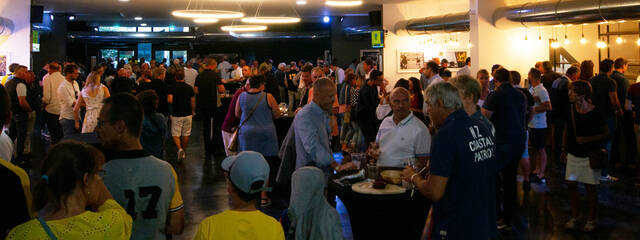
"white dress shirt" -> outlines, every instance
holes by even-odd
[[[242,70],[242,68],[238,66],[232,73],[231,71],[231,79],[238,79],[243,77]]]
[[[47,104],[45,110],[50,113],[56,115],[60,115],[60,106],[57,91],[61,83],[65,81],[65,77],[59,72],[55,72],[51,74],[49,74],[43,78],[43,102]]]
[[[378,162],[379,166],[392,167],[404,167],[404,165],[409,159],[413,159],[419,157],[428,157],[430,153],[431,136],[427,128],[422,121],[421,121],[411,113],[397,124],[393,120],[393,116],[386,117],[381,124],[375,140],[380,145],[380,156]]]
[[[59,100],[60,108],[60,120],[65,119],[74,120],[74,103],[76,102],[78,94],[80,94],[79,88],[77,82],[73,81],[69,82],[70,81],[64,80],[60,85],[57,91]]]
[[[232,66],[228,61],[224,61],[220,63],[217,68],[220,72],[221,78],[224,80],[228,80],[230,76],[230,74],[229,70]]]
[[[195,80],[198,74],[198,71],[192,68],[186,68],[185,66],[184,71],[184,77],[185,83],[186,83],[192,87],[194,87],[195,83]]]

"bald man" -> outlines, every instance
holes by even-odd
[[[402,87],[398,87],[393,90],[390,97],[390,105],[393,111],[393,115],[385,118],[381,124],[376,137],[376,141],[380,147],[380,155],[378,161],[378,166],[391,167],[403,167],[408,164],[410,164],[420,168],[425,165],[430,153],[431,136],[425,124],[413,115],[410,109],[410,94],[408,90]]]
[[[334,160],[330,145],[331,134],[329,126],[330,121],[329,117],[332,113],[336,94],[336,88],[332,81],[326,78],[321,78],[313,83],[314,92],[313,101],[305,106],[297,113],[293,123],[295,133],[296,153],[296,169],[305,166],[315,166],[323,170],[325,176],[329,176],[333,170],[340,171],[347,169],[351,169],[355,166],[351,163],[341,165]]]

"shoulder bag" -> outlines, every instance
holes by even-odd
[[[257,108],[257,107],[261,102],[263,98],[261,96],[256,103],[252,108],[248,114],[244,121],[243,120],[235,130],[232,136],[231,142],[230,143],[227,149],[231,152],[237,152],[238,146],[238,134],[239,130],[242,126],[253,114]]]
[[[605,167],[607,161],[608,155],[607,151],[603,148],[597,148],[593,149],[590,149],[588,154],[589,164],[592,169],[600,169],[604,167]],[[572,123],[574,134],[575,137],[577,142],[577,135],[575,119],[574,114],[575,109],[575,105],[572,105],[571,113]]]

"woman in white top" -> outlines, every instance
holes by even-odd
[[[100,83],[100,74],[96,72],[91,72],[88,76],[84,87],[78,97],[77,103],[74,107],[75,128],[80,131],[80,122],[79,115],[80,107],[85,106],[86,110],[81,133],[89,133],[93,132],[97,124],[99,114],[103,104],[103,100],[111,95],[110,94],[108,88]]]

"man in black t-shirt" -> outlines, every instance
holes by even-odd
[[[499,225],[504,228],[515,220],[517,204],[517,174],[518,164],[524,151],[526,139],[525,124],[526,99],[524,95],[511,84],[511,79],[510,72],[504,68],[500,68],[495,71],[494,78],[496,90],[490,93],[482,108],[483,114],[495,125],[495,153],[498,169],[501,169],[503,193],[503,210],[499,216],[503,220]]]
[[[225,91],[224,85],[222,83],[220,74],[217,70],[217,62],[215,58],[211,57],[208,58],[205,70],[199,74],[196,78],[194,90],[203,121],[203,135],[206,154],[213,154],[221,144],[220,127],[215,127],[213,132],[211,129],[212,123],[221,126],[225,114],[216,114],[220,108],[217,105],[217,94]]]
[[[513,87],[521,91],[525,97],[525,105],[526,109],[525,116],[525,128],[528,136],[528,126],[527,126],[533,115],[532,114],[534,105],[534,99],[531,93],[525,88],[520,88],[521,76],[518,71],[510,71],[511,79]],[[520,162],[520,167],[522,171],[523,179],[523,190],[527,193],[530,188],[530,181],[529,176],[531,172],[530,165],[530,158],[528,150],[528,137],[525,143],[525,147]]]
[[[616,117],[622,114],[621,106],[620,105],[617,94],[617,83],[610,77],[614,70],[614,60],[606,59],[601,61],[599,66],[600,70],[599,74],[590,80],[593,90],[592,101],[593,103],[602,115],[604,119],[606,119],[609,132],[609,137],[606,142],[605,149],[610,153],[614,147],[612,147],[616,126]],[[610,177],[608,173],[608,168],[602,168],[602,180],[606,181],[609,180],[615,180],[615,178]],[[609,154],[609,162],[610,164],[612,155]]]
[[[370,74],[370,79],[360,88],[358,102],[356,109],[356,120],[362,131],[366,143],[374,142],[376,137],[377,131],[381,123],[376,116],[376,109],[380,101],[377,87],[380,86],[382,91],[384,91],[383,80],[383,73],[377,70],[373,70]]]
[[[191,86],[185,83],[184,78],[184,70],[178,68],[173,74],[176,82],[170,89],[167,96],[167,101],[171,118],[171,132],[173,140],[178,150],[178,161],[183,161],[186,157],[186,153],[184,149],[187,147],[192,126],[192,119],[195,109],[195,94]]]
[[[25,171],[18,167],[8,162],[8,159],[0,159],[0,181],[2,184],[2,191],[4,196],[0,199],[0,206],[4,206],[3,215],[0,219],[0,239],[4,239],[9,230],[16,226],[25,222],[31,218],[29,214],[29,209],[31,194],[29,190],[29,178]],[[10,114],[10,102],[8,94],[5,90],[4,86],[0,85],[0,129],[2,129]]]

